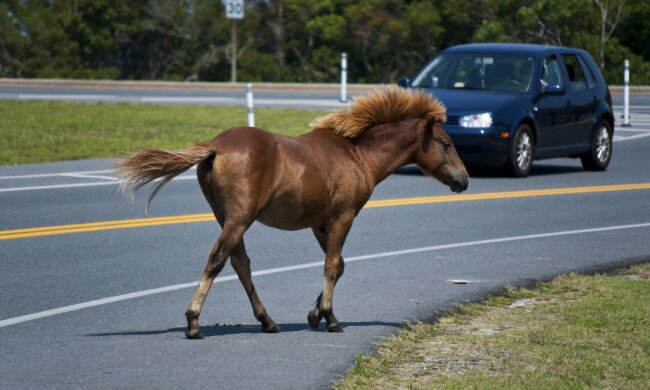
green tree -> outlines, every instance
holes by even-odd
[[[637,55],[642,57],[646,61],[650,61],[650,45],[647,43],[650,42],[650,10],[650,2],[641,0],[628,1],[625,6],[627,11],[616,32],[615,35],[619,40],[620,44],[628,48]]]
[[[449,46],[471,42],[522,42],[585,47],[599,63],[608,81],[620,84],[624,59],[629,59],[633,67],[632,83],[650,83],[650,47],[646,43],[650,38],[650,3],[646,0],[364,0],[248,0],[246,4],[245,20],[238,22],[238,80],[247,81],[337,82],[341,52],[348,53],[349,80],[353,82],[392,82],[403,75],[411,75],[430,58]],[[139,1],[117,0],[1,0],[0,5],[0,77],[51,77],[196,80],[226,81],[230,79],[230,22],[226,19],[223,4],[215,0],[157,0]]]
[[[0,45],[0,77],[22,77],[24,71],[23,58],[27,49],[26,46],[27,40],[24,34],[25,27],[23,23],[14,12],[18,8],[15,0],[10,2],[0,3],[0,30],[1,34]]]

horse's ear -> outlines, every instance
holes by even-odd
[[[427,130],[432,132],[433,134],[433,130],[435,126],[440,126],[442,123],[439,118],[433,117],[432,117],[428,119],[426,126]]]
[[[422,147],[423,152],[427,152],[430,143],[434,133],[434,127],[440,124],[439,119],[435,117],[430,117],[427,121],[425,125],[425,132],[424,141]]]

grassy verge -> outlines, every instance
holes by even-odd
[[[118,156],[146,147],[175,149],[211,139],[220,131],[235,126],[247,125],[245,108],[233,107],[169,106],[137,104],[80,104],[60,102],[34,102],[0,101],[0,164],[19,164]],[[256,126],[287,135],[297,135],[308,131],[308,123],[326,112],[288,109],[256,109]]]
[[[380,343],[377,353],[373,356],[360,356],[346,378],[336,385],[338,389],[464,389],[468,388],[489,389],[558,389],[591,388],[635,389],[646,388],[650,382],[650,263],[621,271],[617,275],[591,277],[575,275],[561,276],[548,283],[541,283],[536,290],[512,290],[504,297],[492,298],[483,303],[463,306],[458,312],[442,318],[435,324],[416,324]]]

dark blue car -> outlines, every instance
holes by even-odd
[[[400,79],[400,86],[429,91],[447,106],[448,121],[444,127],[451,137],[460,157],[468,166],[503,166],[513,175],[523,177],[529,174],[533,160],[558,157],[579,157],[586,170],[606,170],[611,158],[614,118],[611,98],[608,87],[593,59],[586,51],[574,48],[521,44],[467,44],[449,48],[425,65],[413,79]]]

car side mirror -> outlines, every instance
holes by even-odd
[[[563,95],[566,91],[565,87],[561,85],[555,84],[551,84],[553,85],[548,85],[543,89],[543,93],[549,95]]]
[[[402,88],[407,89],[410,87],[410,78],[408,77],[402,77],[397,81],[397,85]]]

